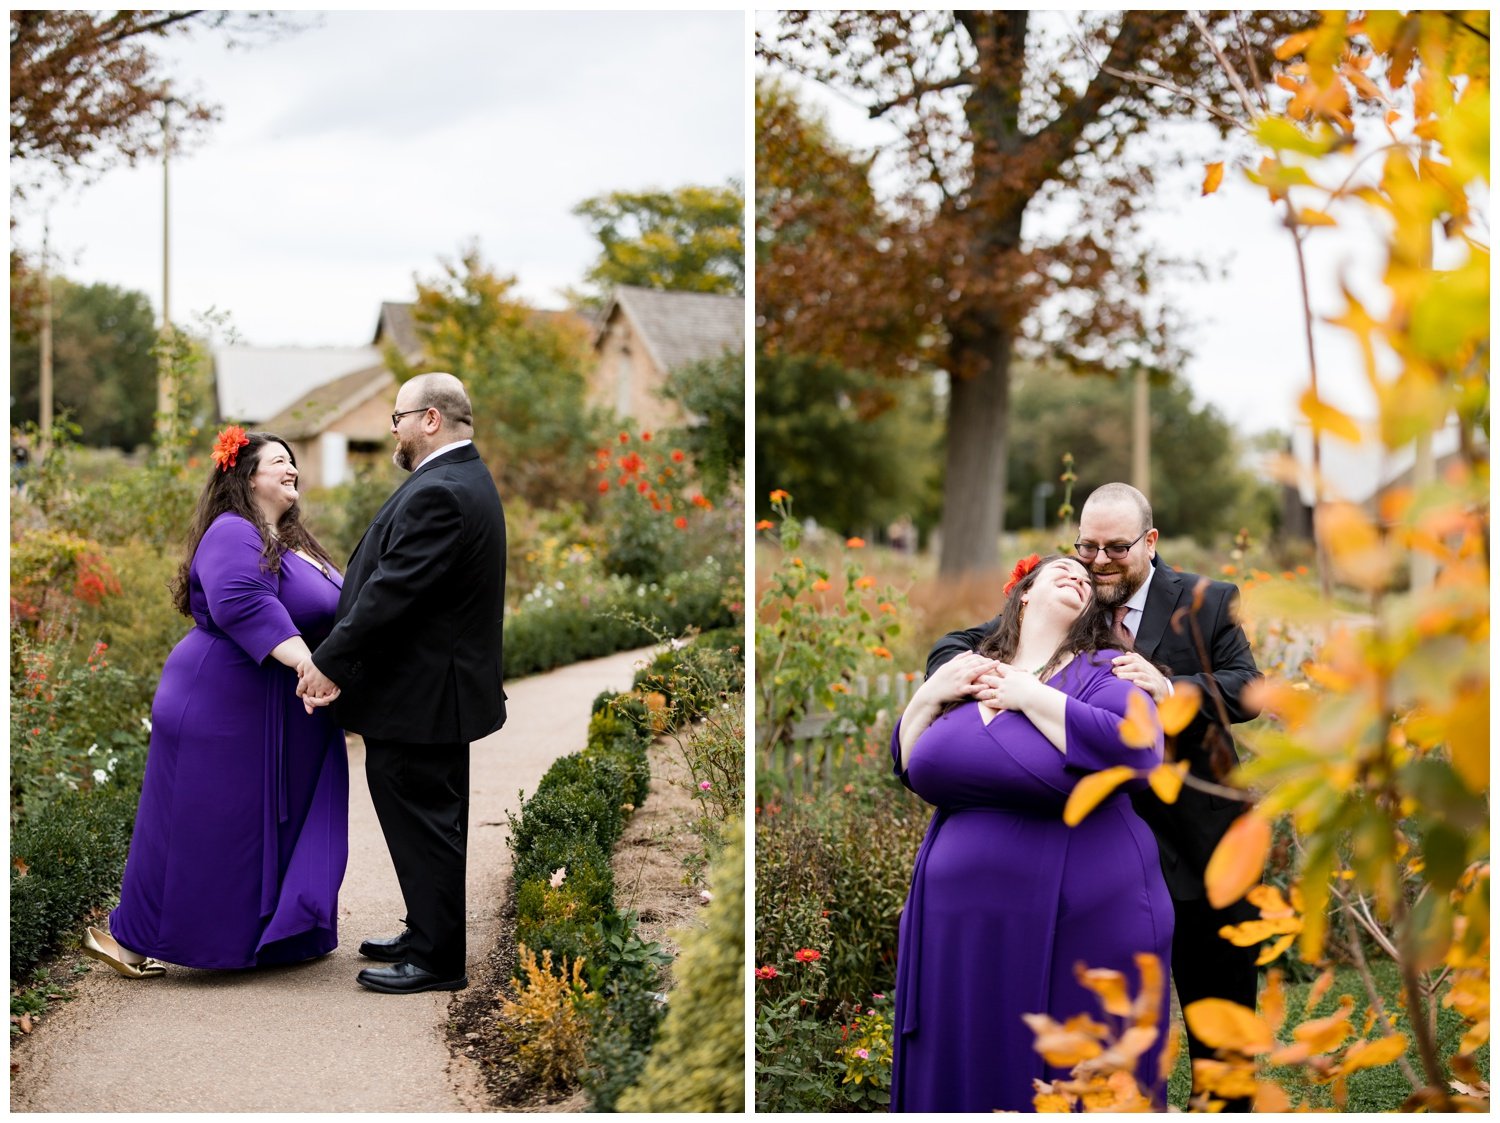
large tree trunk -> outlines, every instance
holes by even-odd
[[[948,414],[940,573],[945,576],[999,567],[998,541],[1003,525],[1008,442],[1009,384],[1012,339],[1003,328],[993,327],[972,339],[955,339],[950,354],[951,385]]]

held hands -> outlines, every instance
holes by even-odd
[[[1115,657],[1112,661],[1112,670],[1117,677],[1131,682],[1145,690],[1159,706],[1171,693],[1170,681],[1157,668],[1138,653],[1132,652]]]
[[[319,670],[308,655],[297,667],[298,679],[297,696],[303,699],[304,707],[308,714],[312,714],[315,708],[326,706],[336,700],[341,690]]]
[[[927,679],[917,691],[917,697],[921,697],[926,703],[939,708],[949,702],[967,700],[975,696],[979,689],[979,677],[997,666],[995,661],[972,652],[964,652],[944,664]]]
[[[993,669],[979,677],[975,697],[982,705],[997,710],[1024,711],[1035,697],[1038,690],[1045,689],[1033,673],[1003,662],[993,663]]]

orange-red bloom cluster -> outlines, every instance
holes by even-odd
[[[220,471],[227,472],[236,465],[239,449],[249,444],[248,436],[242,427],[232,425],[227,427],[218,434],[212,454],[212,458],[219,467]]]
[[[821,952],[815,949],[809,948],[801,948],[794,955],[795,960],[803,963],[816,961],[822,958]]]

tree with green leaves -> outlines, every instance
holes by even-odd
[[[670,190],[617,191],[586,199],[572,209],[602,246],[600,256],[584,277],[598,292],[573,295],[578,302],[598,305],[610,288],[621,284],[668,290],[716,293],[743,293],[745,289],[744,238],[744,193],[740,184],[732,181],[723,187],[690,185]]]
[[[154,315],[148,296],[106,284],[80,285],[59,277],[51,279],[54,323],[54,396],[57,410],[68,412],[81,431],[82,444],[128,449],[151,440],[158,363],[152,351],[158,341]],[[35,333],[13,319],[10,346],[12,424],[38,421],[39,343]]]
[[[1117,371],[1139,363],[1170,370],[1175,364],[1172,320],[1152,284],[1163,267],[1136,233],[1139,213],[1157,197],[1152,168],[1164,159],[1163,140],[1141,144],[1153,123],[1204,119],[1218,124],[1235,93],[1216,60],[1217,43],[1227,41],[1261,79],[1270,73],[1271,42],[1307,19],[1302,13],[1134,11],[1070,15],[1048,25],[1029,10],[783,12],[757,39],[757,52],[766,63],[805,75],[847,95],[893,127],[895,138],[887,147],[902,181],[875,259],[804,252],[825,233],[814,227],[793,240],[805,260],[772,250],[767,282],[797,296],[798,316],[775,323],[778,348],[851,361],[835,348],[851,337],[859,354],[872,351],[859,325],[888,332],[893,286],[904,283],[908,346],[878,349],[879,372],[899,377],[932,362],[953,376],[947,419],[942,572],[995,568],[1008,452],[1011,362],[1024,351],[1062,356],[1086,366]],[[757,186],[762,163],[783,163],[790,181],[798,174],[778,136],[758,133]],[[1027,215],[1049,205],[1064,207],[1070,219],[1055,237],[1024,225]],[[849,277],[881,276],[873,308]],[[1191,86],[1193,100],[1161,87],[1163,82]],[[846,230],[827,234],[835,245],[852,244]]]
[[[442,274],[427,282],[418,281],[414,317],[429,367],[409,365],[393,347],[387,348],[386,363],[402,382],[424,369],[446,369],[464,382],[474,407],[475,441],[480,445],[504,495],[519,496],[535,506],[551,508],[565,501],[586,499],[589,481],[585,468],[602,421],[585,403],[586,373],[592,360],[587,324],[575,314],[539,311],[512,294],[517,279],[496,274],[482,259],[476,245],[465,248],[457,261],[441,261]]]

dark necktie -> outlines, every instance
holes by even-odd
[[[1125,651],[1133,650],[1133,638],[1125,622],[1129,609],[1126,605],[1117,605],[1113,610],[1113,621],[1112,630]]]

